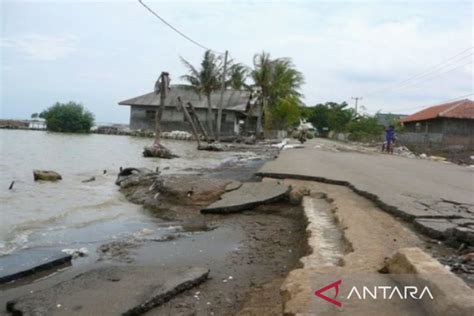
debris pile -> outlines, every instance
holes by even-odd
[[[410,158],[414,158],[418,157],[405,146],[394,147],[394,154],[405,157]]]
[[[179,140],[192,140],[193,138],[192,134],[185,131],[173,131],[169,132],[165,132],[161,133],[161,137],[163,138]]]

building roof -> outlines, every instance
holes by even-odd
[[[184,104],[191,102],[195,108],[208,108],[206,96],[199,96],[197,93],[183,85],[171,85],[165,102],[165,106],[170,107],[175,107],[177,104],[177,97],[180,96]],[[224,101],[223,108],[226,110],[244,112],[249,101],[250,97],[250,91],[227,89],[224,92]],[[160,102],[160,93],[156,94],[154,91],[146,94],[122,101],[118,103],[119,105],[136,106],[159,106]],[[211,94],[211,104],[214,109],[217,109],[221,97],[220,90]]]
[[[432,106],[422,110],[406,117],[401,120],[403,123],[419,121],[429,120],[437,118],[443,118],[466,119],[474,119],[474,101],[467,99],[462,100],[458,101]]]

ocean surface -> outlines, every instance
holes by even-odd
[[[139,205],[132,204],[123,197],[114,183],[119,167],[145,167],[155,170],[156,166],[165,173],[189,173],[198,168],[212,168],[234,159],[235,153],[197,151],[195,142],[164,140],[163,144],[181,157],[170,160],[142,157],[143,147],[151,143],[153,139],[124,136],[90,134],[86,135],[52,133],[41,131],[1,130],[0,132],[0,257],[7,256],[20,250],[48,248],[58,249],[86,247],[103,243],[109,240],[139,234],[147,229],[169,231],[174,225],[156,218]],[[62,174],[63,180],[56,182],[34,182],[33,177],[33,169],[53,170]],[[82,181],[95,176],[95,181],[84,183]],[[8,189],[12,181],[16,181],[13,190]]]

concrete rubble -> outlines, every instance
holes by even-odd
[[[182,271],[168,271],[166,275],[159,273],[159,268],[127,266],[128,267],[111,267],[89,271],[79,275],[69,281],[65,281],[54,286],[19,298],[7,303],[7,311],[16,315],[69,315],[74,312],[83,315],[140,315],[153,308],[162,304],[178,294],[195,286],[207,280],[209,273],[208,268],[192,268]]]
[[[55,181],[62,180],[62,176],[58,173],[54,171],[50,170],[35,170],[33,171],[34,181],[42,180],[40,181]]]
[[[354,315],[472,315],[474,304],[473,290],[460,279],[421,249],[426,245],[415,233],[407,229],[398,221],[390,215],[379,210],[377,206],[346,187],[315,182],[288,179],[283,181],[295,188],[304,188],[312,192],[302,200],[307,223],[309,254],[301,259],[302,268],[291,271],[280,288],[284,303],[283,315],[333,315],[337,314]],[[395,288],[405,286],[417,286],[419,294],[424,286],[428,286],[436,300],[431,300],[425,295],[418,300],[404,299],[402,295],[384,299],[380,297],[361,300],[349,295],[353,287],[373,289],[380,287]],[[339,279],[339,285],[334,296],[334,290],[329,290],[325,295],[336,300],[338,306],[316,296],[315,291],[335,282]]]
[[[41,254],[42,262],[33,264],[29,258],[30,258],[40,251],[32,249],[25,249],[27,250],[20,251],[12,255],[14,261],[18,264],[14,265],[11,264],[12,258],[7,258],[11,261],[7,268],[2,264],[2,260],[6,260],[6,257],[0,257],[0,284],[1,284],[13,281],[32,275],[41,271],[57,268],[62,266],[69,265],[73,257],[72,254],[65,253],[60,251],[52,250],[42,250]]]
[[[440,315],[438,316],[450,315],[467,316],[474,315],[474,290],[465,284],[462,280],[446,269],[440,263],[418,248],[404,248],[398,250],[394,256],[388,261],[387,266],[388,270],[399,283],[407,285],[428,286],[434,298],[434,299],[425,298],[421,300],[424,308],[430,315]]]
[[[219,200],[207,206],[200,211],[204,213],[228,213],[241,211],[252,208],[258,205],[266,203],[274,202],[287,196],[290,190],[290,186],[276,183],[257,182],[259,183],[245,183],[237,189],[223,194]]]

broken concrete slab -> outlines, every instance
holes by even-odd
[[[58,250],[39,249],[29,249],[20,251],[7,256],[0,257],[0,284],[1,284],[17,280],[34,274],[61,266],[70,264],[72,256],[64,253]]]
[[[433,238],[438,239],[447,239],[449,230],[457,226],[456,224],[449,221],[449,219],[441,218],[418,218],[413,221],[415,227],[421,232]]]
[[[414,220],[414,226],[421,232],[433,238],[447,241],[454,246],[458,246],[459,244],[464,243],[471,245],[474,245],[474,221],[470,219],[460,218],[461,219],[439,218],[418,218]]]
[[[72,279],[58,284],[52,287],[16,299],[7,303],[7,311],[13,314],[24,315],[69,315],[73,314],[88,315],[139,315],[171,299],[176,295],[205,281],[208,277],[209,269],[205,268],[193,268],[185,270],[168,271],[165,275],[159,271],[160,267],[116,266],[93,270],[79,275]]]
[[[412,248],[405,248],[399,249],[393,257],[387,262],[387,268],[393,278],[402,284],[409,286],[427,286],[435,299],[423,298],[421,301],[425,310],[431,315],[474,315],[474,290],[469,287],[459,278],[440,264],[440,263],[417,247]]]
[[[242,182],[233,180],[227,184],[224,189],[227,192],[233,191],[238,189],[242,186]]]
[[[279,182],[258,182],[254,183],[244,183],[239,189],[229,192],[224,193],[218,201],[206,207],[201,210],[202,213],[227,213],[236,212],[252,208],[258,205],[273,202],[283,198],[287,196],[290,190],[290,186],[278,183]]]
[[[178,294],[199,284],[206,280],[209,273],[209,269],[199,268],[192,268],[179,275],[179,278],[175,278],[168,281],[161,287],[154,289],[145,299],[143,303],[128,310],[123,315],[129,316],[140,315],[152,309],[153,308],[162,304]]]

